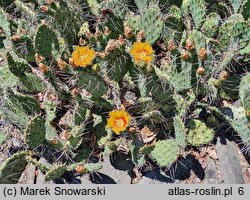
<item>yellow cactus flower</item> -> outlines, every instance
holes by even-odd
[[[147,63],[151,62],[153,59],[153,55],[154,51],[151,45],[147,42],[135,42],[132,47],[130,51],[130,54],[133,56],[135,64],[136,64],[141,61],[143,61]]]
[[[111,128],[115,133],[115,134],[119,135],[121,132],[125,131],[129,124],[131,119],[130,115],[124,110],[114,110],[109,113],[109,117],[107,125],[107,127]]]
[[[75,66],[80,67],[86,67],[92,64],[93,60],[95,57],[95,52],[92,48],[91,50],[88,46],[83,47],[79,46],[78,45],[72,54],[73,62]]]

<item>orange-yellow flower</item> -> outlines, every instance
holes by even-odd
[[[133,56],[135,64],[136,64],[141,61],[143,61],[147,63],[151,62],[153,59],[153,55],[154,51],[151,45],[147,42],[135,42],[132,47],[130,51],[130,54]]]
[[[125,131],[129,124],[131,119],[130,115],[124,110],[114,110],[109,113],[109,117],[107,125],[107,127],[111,128],[118,136],[121,132]]]
[[[86,67],[92,64],[93,60],[95,57],[95,52],[92,48],[91,50],[88,46],[83,47],[79,46],[77,46],[72,54],[72,56],[74,64],[75,65],[78,67]]]

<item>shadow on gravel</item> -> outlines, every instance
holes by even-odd
[[[132,171],[134,167],[134,165],[132,161],[128,159],[128,155],[124,154],[120,152],[117,152],[113,153],[110,157],[110,162],[113,167],[118,170],[127,171]]]
[[[94,173],[96,174],[92,174],[90,177],[90,181],[95,184],[115,184],[117,183],[113,180],[115,179],[113,179],[107,175],[102,173]]]
[[[191,171],[193,171],[197,177],[201,180],[203,180],[205,175],[204,170],[199,162],[193,155],[189,154],[185,157],[186,158],[182,157],[168,169],[164,169],[165,172],[167,176],[175,180],[185,180],[189,178],[191,174]]]
[[[144,175],[143,173],[143,177],[146,177],[150,179],[160,181],[158,182],[169,183],[174,183],[174,180],[173,179],[162,174],[161,175],[161,170],[159,169],[154,171],[153,171],[145,173]]]

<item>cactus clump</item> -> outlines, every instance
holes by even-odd
[[[18,0],[6,1],[0,0],[0,63],[4,65],[0,67],[0,124],[6,134],[1,141],[4,147],[10,144],[8,140],[13,137],[12,130],[21,138],[21,147],[14,150],[25,149],[30,150],[27,156],[25,152],[18,152],[4,161],[0,173],[1,181],[16,183],[28,163],[37,167],[45,174],[47,182],[61,178],[66,180],[69,173],[75,176],[96,172],[101,168],[103,156],[121,155],[124,162],[133,162],[133,167],[143,172],[149,162],[160,167],[167,167],[178,160],[180,155],[185,156],[189,146],[199,147],[203,144],[209,144],[217,134],[219,124],[230,126],[229,130],[239,135],[244,145],[250,145],[249,138],[250,105],[249,96],[249,61],[250,48],[249,3],[244,0],[213,1],[209,0],[166,0],[162,1],[148,0],[121,0],[88,0],[84,1],[74,0],[38,0],[22,1]],[[193,151],[200,150],[194,147]],[[12,168],[8,171],[10,163]]]

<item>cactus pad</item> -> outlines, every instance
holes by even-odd
[[[125,54],[121,54],[123,55],[117,56],[112,60],[111,61],[108,66],[108,75],[110,79],[115,81],[118,82],[122,81],[123,79],[123,78],[128,71],[130,66],[131,65],[133,64],[131,59],[129,55]]]
[[[244,144],[249,146],[250,144],[250,128],[248,126],[248,121],[246,115],[245,115],[246,113],[245,109],[241,107],[230,106],[231,109],[233,113],[233,119],[229,120],[230,123],[233,128],[238,134],[241,138]]]
[[[175,140],[177,144],[183,148],[185,148],[187,144],[186,137],[186,132],[184,124],[180,117],[175,117],[174,120],[175,137]]]
[[[60,164],[62,165],[57,165],[52,168],[46,173],[45,180],[48,181],[52,181],[57,178],[58,178],[63,175],[66,171],[66,165]]]
[[[201,28],[203,21],[204,23],[206,12],[206,8],[205,1],[203,0],[190,0],[190,9],[195,25],[197,29]]]
[[[154,6],[152,6],[147,9],[141,17],[141,25],[140,29],[143,30],[144,30],[146,39],[146,41],[150,43],[150,44],[154,44],[157,39],[161,36],[163,27],[163,21],[161,18],[161,13],[159,8]]]
[[[161,167],[167,167],[169,166],[177,160],[180,153],[180,148],[176,142],[177,141],[171,140],[163,140],[155,143],[155,145],[154,149],[150,152],[149,156],[155,161],[157,162],[157,164]]]
[[[35,40],[35,44],[36,52],[40,55],[46,58],[50,58],[53,52],[53,48],[55,52],[55,50],[60,48],[58,39],[57,39],[56,35],[51,29],[46,26],[48,25],[41,25],[38,29]]]
[[[42,144],[44,142],[45,138],[45,121],[39,116],[34,116],[29,122],[26,128],[25,133],[27,145],[31,148],[35,148]]]
[[[22,151],[14,154],[3,162],[0,168],[0,184],[16,184],[21,176],[26,167],[27,163],[26,158],[27,153],[26,151]]]
[[[216,13],[212,13],[208,15],[205,22],[204,23],[202,27],[202,31],[204,32],[206,36],[210,37],[214,37],[216,34],[218,30],[221,19],[220,15]]]
[[[189,129],[187,136],[187,142],[193,146],[194,146],[198,147],[203,144],[208,144],[212,141],[214,137],[214,133],[213,129],[207,127],[206,124],[198,120],[191,120],[187,125],[187,126]]]
[[[101,77],[96,74],[92,73],[94,72],[89,72],[86,70],[79,72],[78,85],[80,88],[84,88],[89,92],[95,97],[97,97],[97,98],[102,96],[106,93],[108,89],[107,85]]]
[[[247,75],[243,77],[241,81],[239,90],[239,94],[241,101],[241,102],[243,106],[246,110],[250,110],[250,86],[249,88],[250,82],[250,73],[247,74]]]

